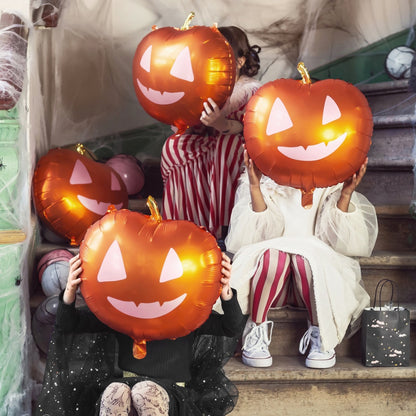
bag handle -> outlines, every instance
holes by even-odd
[[[381,311],[381,297],[382,291],[384,287],[387,283],[389,283],[391,287],[391,291],[390,304],[394,303],[393,302],[394,288],[395,290],[395,287],[398,294],[398,289],[396,283],[389,279],[383,279],[378,282],[375,290],[375,294],[374,298],[373,307],[374,309],[376,307],[376,303],[377,295],[378,293],[379,303],[379,308]],[[399,302],[399,297],[397,294],[397,304],[398,308],[400,307]]]

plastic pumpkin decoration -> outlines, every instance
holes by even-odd
[[[312,204],[313,190],[317,187],[328,187],[345,181],[358,171],[365,160],[370,147],[373,128],[372,114],[365,96],[354,86],[344,81],[336,79],[328,79],[312,83],[304,64],[299,62],[298,69],[302,76],[302,80],[280,79],[264,84],[249,101],[244,120],[244,135],[248,152],[251,158],[262,172],[279,184],[293,187],[302,190],[302,205],[306,208]]]
[[[175,339],[186,335],[203,324],[210,314],[213,305],[220,294],[221,264],[221,252],[214,237],[205,229],[185,220],[162,220],[153,198],[149,197],[147,203],[151,211],[151,216],[129,210],[111,211],[100,220],[89,228],[80,247],[80,255],[83,269],[80,288],[84,299],[91,311],[104,323],[115,330],[133,338],[133,355],[139,359],[146,357],[146,341],[164,339]]]
[[[221,109],[234,88],[236,72],[236,65],[232,48],[216,27],[198,26],[189,27],[190,20],[195,16],[191,12],[181,29],[171,27],[155,28],[146,36],[142,40],[137,47],[133,62],[133,79],[135,91],[139,102],[147,113],[161,122],[176,126],[180,134],[188,127],[200,123],[200,117],[203,110],[203,104],[208,98],[212,98]]]
[[[102,163],[97,162],[81,153],[68,149],[55,148],[51,150],[38,161],[33,178],[33,197],[36,210],[39,217],[54,232],[70,240],[71,245],[79,245],[89,226],[105,215],[109,206],[113,205],[120,209],[128,207],[128,195],[124,184],[119,175],[110,167]]]

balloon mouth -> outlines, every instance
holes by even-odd
[[[137,306],[136,303],[132,301],[125,301],[113,298],[109,296],[107,299],[112,306],[120,312],[126,315],[141,319],[153,319],[161,317],[166,315],[176,309],[186,298],[187,294],[186,293],[173,300],[162,303],[158,302],[144,303],[139,303]]]
[[[92,212],[101,216],[105,215],[110,205],[112,205],[118,210],[122,208],[124,203],[114,204],[111,202],[98,202],[98,201],[81,195],[77,195],[77,197],[79,201],[83,206],[83,207]]]
[[[151,89],[150,87],[148,88],[145,86],[136,78],[137,84],[141,92],[144,96],[146,98],[153,103],[159,105],[168,105],[173,104],[179,101],[186,94],[183,92],[169,92],[165,91],[163,92]]]
[[[306,148],[302,146],[291,147],[285,146],[277,146],[278,151],[288,158],[293,160],[300,161],[315,161],[320,160],[326,158],[335,152],[343,143],[347,137],[347,133],[344,133],[337,138],[331,141],[327,142],[322,142],[318,144],[307,146]]]

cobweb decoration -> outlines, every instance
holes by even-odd
[[[59,19],[61,11],[61,7],[63,4],[64,0],[32,0],[31,4],[32,10],[32,21],[34,26],[51,28],[57,26]]]
[[[13,14],[3,13],[0,18],[0,110],[9,110],[15,106],[20,97],[26,72],[27,30],[22,20],[17,16]]]

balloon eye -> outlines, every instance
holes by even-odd
[[[284,131],[292,127],[293,123],[285,106],[280,98],[276,98],[274,102],[270,113],[268,122],[266,130],[266,134],[270,136],[271,135]]]
[[[142,56],[141,60],[140,61],[140,65],[146,72],[150,72],[151,63],[151,59],[152,45],[150,45],[146,50]]]
[[[170,74],[175,77],[186,81],[193,82],[194,80],[194,76],[192,68],[191,58],[189,48],[185,47],[179,54],[174,63],[171,69]]]
[[[73,170],[71,175],[70,182],[71,185],[84,184],[92,183],[92,179],[87,169],[83,163],[79,160],[78,159],[75,163]]]
[[[111,174],[111,190],[113,191],[117,191],[121,190],[121,186],[119,181],[115,174],[112,171]]]
[[[338,106],[334,100],[329,96],[326,96],[323,113],[322,121],[322,125],[325,125],[340,118],[341,117],[341,113]]]
[[[123,280],[127,278],[127,277],[120,247],[117,241],[114,241],[109,248],[106,253],[97,276],[97,281],[102,282],[110,282]]]
[[[165,282],[179,278],[183,275],[183,269],[182,264],[175,250],[171,248],[168,253],[165,260],[160,277],[160,283]]]

